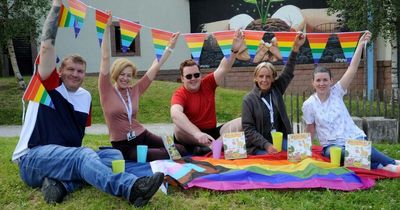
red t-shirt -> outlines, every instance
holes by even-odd
[[[171,105],[178,104],[183,107],[183,111],[190,121],[200,129],[208,129],[215,128],[217,124],[215,106],[215,91],[217,87],[216,81],[213,73],[210,73],[201,80],[200,88],[196,93],[192,93],[185,89],[183,85],[176,90],[171,99]]]

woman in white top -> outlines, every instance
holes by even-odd
[[[344,103],[343,98],[346,92],[357,71],[363,48],[368,41],[370,40],[371,36],[370,32],[366,32],[360,39],[354,55],[348,68],[340,80],[334,86],[330,70],[319,66],[314,70],[312,83],[316,92],[305,101],[302,108],[303,112],[303,117],[307,125],[307,130],[314,137],[315,131],[323,149],[322,156],[330,157],[330,146],[337,146],[342,147],[342,161],[344,158],[344,147],[346,139],[367,139],[365,133],[355,125]],[[397,173],[400,173],[400,162],[385,155],[372,147],[371,156],[371,168],[375,169],[378,168]]]

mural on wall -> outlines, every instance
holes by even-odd
[[[264,4],[264,11],[260,6],[255,4],[256,0],[190,0],[191,26],[192,33],[210,32],[241,29],[271,32],[282,31],[302,31],[308,33],[323,33],[344,32],[349,30],[341,23],[338,14],[328,15],[326,1],[320,0],[286,0],[271,3],[267,10]],[[275,64],[282,64],[282,59],[274,33],[265,33],[262,39],[264,43],[259,45],[257,54],[253,63],[245,46],[240,51],[238,57],[239,61],[234,64],[237,66],[248,66],[255,65],[262,61],[269,61]],[[200,65],[203,67],[217,67],[223,56],[215,38],[210,34],[205,40],[200,59]],[[327,42],[319,63],[341,63],[346,62],[339,40],[336,35],[330,35]],[[298,56],[297,63],[302,64],[310,64],[314,62],[311,50],[307,41],[300,51]],[[266,16],[266,20],[259,17]],[[261,24],[264,20],[266,24]]]

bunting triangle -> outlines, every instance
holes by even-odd
[[[164,52],[165,49],[169,42],[169,41],[173,35],[173,33],[156,29],[152,29],[153,42],[157,59],[159,61]]]
[[[275,36],[277,40],[278,46],[282,55],[283,63],[286,64],[293,46],[295,38],[297,34],[298,33],[292,32],[274,32]]]
[[[85,4],[78,0],[68,0],[68,2],[71,14],[74,15],[74,25],[75,37],[76,39],[80,31],[83,27],[86,14],[86,11],[87,7]]]
[[[345,57],[348,63],[350,63],[357,45],[361,32],[349,32],[347,33],[340,33],[336,34],[339,40]]]
[[[328,40],[330,35],[332,34],[328,33],[309,33],[311,34],[307,34],[307,40],[308,38],[310,48],[312,53],[313,59],[315,64],[318,64],[321,57],[324,51]]]
[[[245,30],[243,31],[244,35],[244,40],[247,46],[248,51],[251,61],[253,61],[257,51],[259,45],[262,38],[265,33],[264,31],[255,31]]]
[[[221,50],[225,58],[229,59],[229,58],[231,54],[231,50],[233,42],[234,36],[235,31],[222,31],[220,32],[214,32],[213,34],[216,39]]]
[[[28,100],[40,103],[50,107],[54,108],[54,105],[50,97],[50,96],[44,87],[39,77],[39,73],[35,73],[32,78],[23,96],[23,100]]]
[[[61,27],[73,27],[74,23],[74,16],[72,16],[68,9],[62,4],[61,3],[60,13],[58,21],[58,26]]]
[[[190,34],[183,34],[184,37],[190,50],[194,60],[195,60],[197,64],[199,64],[199,60],[201,55],[202,49],[204,42],[204,40],[207,35],[206,33],[192,33]]]
[[[121,40],[122,50],[125,54],[127,52],[134,39],[135,39],[137,35],[140,31],[142,27],[141,25],[127,20],[121,19],[119,19],[121,34]]]
[[[107,22],[110,16],[110,15],[100,10],[97,10],[96,8],[95,16],[96,20],[96,25],[97,35],[99,42],[101,48],[101,46],[103,37]]]

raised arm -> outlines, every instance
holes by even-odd
[[[223,80],[225,76],[231,69],[235,61],[237,53],[239,52],[240,47],[244,44],[243,39],[243,34],[240,30],[236,30],[235,32],[235,36],[233,42],[231,52],[232,50],[232,52],[228,61],[225,57],[221,60],[220,64],[216,70],[215,69],[214,75],[216,82],[218,86],[221,85]]]
[[[355,75],[358,69],[362,52],[363,49],[366,43],[370,41],[371,37],[371,33],[368,31],[366,31],[360,39],[358,43],[358,45],[351,61],[349,66],[344,74],[340,80],[340,84],[344,90],[347,90]]]
[[[42,80],[46,80],[50,75],[56,67],[56,62],[55,41],[58,28],[58,19],[60,14],[61,0],[53,0],[52,6],[43,26],[42,33],[40,51],[40,61],[38,69],[39,74]]]
[[[107,21],[102,41],[101,48],[101,53],[100,72],[101,74],[105,75],[110,73],[110,56],[111,58],[110,51],[110,29],[112,22],[112,15],[111,11],[107,11],[107,14],[111,16],[109,18]]]
[[[151,66],[146,73],[150,80],[154,80],[161,67],[167,60],[175,47],[176,43],[180,33],[178,32],[176,33],[174,33],[170,40],[168,45],[158,63],[156,58],[155,60],[154,60]]]

